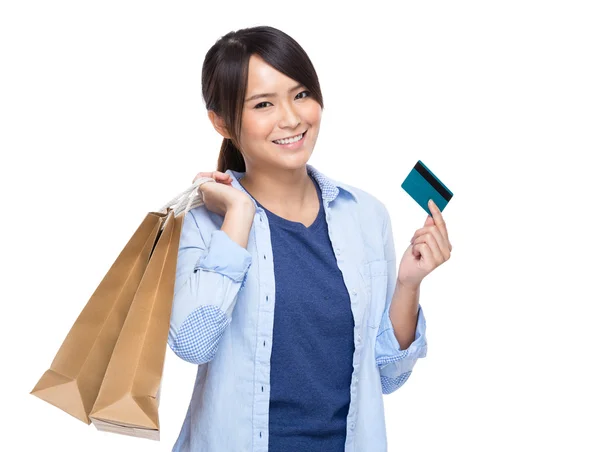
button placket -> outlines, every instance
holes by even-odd
[[[258,216],[256,235],[256,258],[260,259],[262,253],[264,263],[258,262],[259,282],[259,287],[260,298],[256,301],[260,304],[262,299],[263,306],[259,309],[257,355],[257,360],[255,368],[255,388],[254,407],[257,412],[264,413],[268,407],[269,379],[268,375],[269,361],[268,357],[270,345],[266,344],[271,342],[272,338],[268,331],[264,331],[265,320],[269,319],[273,314],[274,289],[267,283],[267,276],[272,265],[273,255],[268,245],[268,217],[259,209]],[[256,421],[254,433],[256,441],[264,445],[268,438],[268,422],[264,422],[264,418],[261,414],[260,419]]]

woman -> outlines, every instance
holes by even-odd
[[[425,322],[418,300],[421,279],[450,257],[450,244],[441,212],[433,205],[424,227],[416,231],[396,273],[395,249],[389,215],[384,205],[365,191],[330,179],[308,163],[318,136],[323,102],[315,69],[303,49],[289,35],[270,27],[253,27],[224,35],[207,53],[202,70],[202,87],[210,121],[223,138],[217,171],[198,173],[216,180],[200,186],[206,205],[191,210],[185,218],[180,242],[169,345],[179,357],[200,366],[185,422],[173,451],[242,452],[340,451],[374,452],[387,450],[382,394],[394,392],[405,382],[417,360],[426,355]]]

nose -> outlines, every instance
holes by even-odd
[[[279,122],[279,127],[283,129],[283,128],[287,128],[294,129],[301,123],[301,119],[293,103],[289,104],[284,102],[280,105],[282,105],[281,116]]]

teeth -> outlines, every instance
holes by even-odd
[[[299,134],[298,136],[286,139],[280,140],[275,140],[273,141],[277,144],[289,144],[294,143],[302,139],[303,134]]]

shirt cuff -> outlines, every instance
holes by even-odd
[[[207,254],[199,258],[193,270],[201,269],[218,273],[228,277],[234,281],[241,282],[244,278],[251,263],[252,258],[248,250],[234,241],[222,230],[216,230],[211,233],[211,238],[208,247]]]
[[[417,323],[414,341],[410,345],[407,349],[402,350],[396,338],[389,314],[388,309],[382,319],[382,324],[376,342],[376,361],[378,366],[382,367],[393,362],[404,361],[413,363],[419,358],[425,357],[427,352],[426,329],[426,322],[421,305],[419,305]],[[412,364],[409,369],[401,369],[405,372],[412,369]]]

